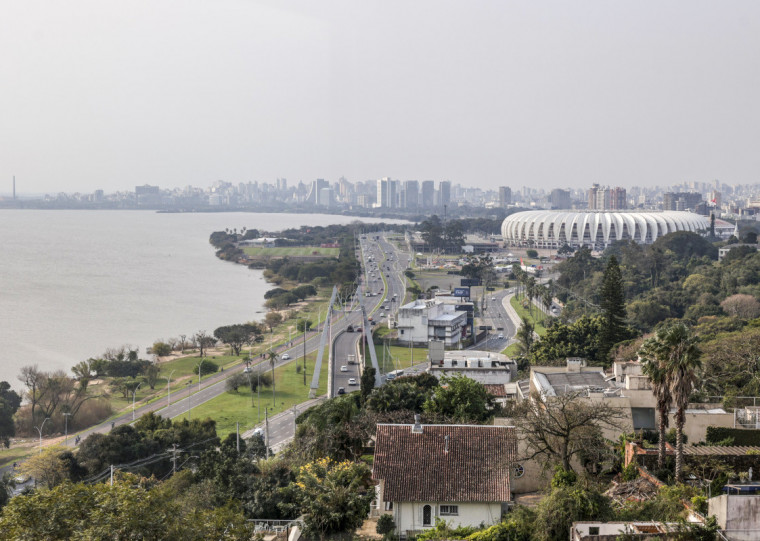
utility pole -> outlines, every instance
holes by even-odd
[[[236,422],[236,446],[237,452],[239,455],[240,451],[240,437],[239,426],[239,422]]]
[[[269,432],[268,411],[268,407],[266,407],[265,410],[265,445],[268,450],[269,447]]]
[[[114,466],[112,465],[110,465],[110,486],[113,486],[114,476]]]
[[[172,470],[172,474],[176,473],[176,469],[177,451],[177,445],[173,443],[172,452],[173,456],[172,457],[172,464],[173,462]]]
[[[303,322],[304,333],[303,342],[303,368],[304,386],[308,385],[307,384],[306,367],[306,350],[307,334],[306,319],[304,319]]]
[[[68,421],[68,417],[71,416],[71,413],[65,413],[61,414],[65,417],[65,441],[64,443],[66,446],[67,442],[68,431],[67,427]]]

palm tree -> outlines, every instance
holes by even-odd
[[[517,331],[516,336],[522,353],[527,355],[534,341],[534,324],[528,319],[523,316],[521,325]]]
[[[638,353],[642,363],[642,367],[644,375],[648,376],[652,385],[653,393],[656,399],[656,406],[659,418],[658,429],[659,433],[658,448],[658,469],[663,469],[666,451],[665,444],[665,438],[666,430],[669,424],[669,419],[668,415],[672,401],[667,374],[660,359],[658,358],[657,347],[659,344],[655,338],[649,338],[642,345]]]
[[[683,430],[687,406],[697,378],[697,372],[701,367],[700,352],[695,339],[684,323],[677,323],[657,332],[655,338],[647,340],[641,349],[642,356],[650,360],[648,369],[652,384],[666,388],[655,392],[658,398],[658,410],[660,406],[660,394],[666,394],[676,407],[676,454],[675,475],[676,481],[681,481],[683,466]],[[660,436],[660,448],[664,455],[663,442],[664,430],[662,424],[663,411],[661,409]]]
[[[274,371],[276,362],[279,358],[278,354],[275,350],[271,349],[265,353],[265,357],[269,362],[271,367],[272,375],[273,404],[273,407],[276,407],[275,379]]]

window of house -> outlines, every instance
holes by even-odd
[[[458,516],[458,505],[440,505],[440,516]]]
[[[402,328],[400,331],[401,336],[402,335],[404,334],[404,330]]]
[[[600,527],[596,526],[592,526],[590,527],[589,528],[589,535],[599,535],[600,533]]]

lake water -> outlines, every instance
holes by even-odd
[[[16,378],[22,365],[37,364],[44,370],[62,369],[67,371],[76,363],[123,344],[139,345],[141,353],[154,341],[205,330],[211,332],[218,326],[263,318],[263,295],[271,286],[264,281],[261,272],[217,259],[208,239],[212,231],[243,227],[274,231],[293,227],[351,223],[355,217],[307,214],[201,213],[161,214],[150,211],[0,210],[0,380],[8,380],[14,388],[21,388]]]

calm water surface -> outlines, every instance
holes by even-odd
[[[218,326],[263,318],[263,295],[271,286],[264,281],[261,272],[217,259],[208,239],[211,232],[225,228],[279,230],[290,227],[350,223],[357,218],[342,216],[291,214],[211,213],[161,214],[149,211],[76,211],[0,210],[0,380],[6,380],[18,389],[17,374],[22,366],[35,363],[45,370],[68,369],[78,362],[102,353],[106,348],[129,344],[140,347],[141,352],[156,340],[204,330],[211,332]]]

